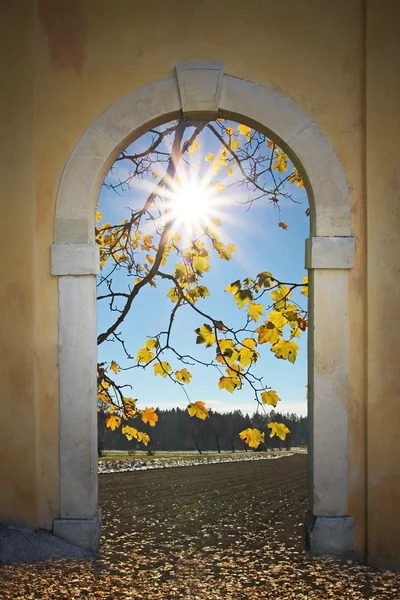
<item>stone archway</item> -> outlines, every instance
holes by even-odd
[[[60,517],[54,521],[54,534],[70,542],[91,549],[97,549],[100,536],[101,520],[97,505],[96,310],[95,282],[99,267],[99,254],[94,238],[93,218],[99,190],[108,169],[117,155],[130,141],[156,124],[182,116],[192,119],[225,117],[244,122],[276,139],[296,163],[306,183],[311,210],[311,236],[306,242],[306,268],[310,269],[309,392],[310,445],[309,452],[309,487],[310,513],[306,523],[311,550],[317,554],[347,554],[353,550],[353,519],[348,515],[347,478],[348,326],[348,271],[354,264],[355,239],[351,236],[350,200],[345,176],[334,151],[326,137],[310,119],[292,103],[265,87],[227,75],[222,63],[186,63],[176,66],[177,76],[142,89],[119,101],[96,120],[78,142],[65,168],[58,191],[55,226],[55,238],[51,253],[52,274],[59,278],[59,389],[60,415]]]

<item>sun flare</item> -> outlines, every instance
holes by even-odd
[[[182,225],[187,229],[192,229],[198,226],[206,226],[210,219],[213,212],[213,203],[212,188],[209,188],[191,183],[185,183],[184,185],[176,187],[171,195],[170,204],[170,215],[177,223]]]

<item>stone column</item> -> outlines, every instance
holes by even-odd
[[[350,555],[354,545],[353,520],[348,514],[347,491],[347,435],[348,367],[348,270],[354,266],[355,239],[351,237],[314,237],[306,240],[306,267],[309,271],[309,315],[310,321],[308,359],[308,374],[309,456],[309,496],[310,510],[306,517],[306,537],[311,553],[318,555]]]
[[[59,388],[60,410],[60,517],[54,521],[54,534],[72,544],[94,551],[98,550],[101,528],[101,517],[98,505],[97,446],[97,355],[96,288],[96,272],[98,272],[98,249],[96,244],[80,244],[54,244],[52,248],[52,274],[59,276]]]

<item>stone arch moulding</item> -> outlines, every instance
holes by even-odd
[[[96,310],[95,282],[99,267],[99,254],[94,238],[93,218],[98,195],[104,177],[115,156],[128,142],[154,124],[178,117],[205,119],[224,117],[245,121],[275,138],[293,157],[305,178],[312,212],[311,237],[306,242],[306,268],[310,269],[309,392],[310,444],[309,455],[309,491],[310,509],[306,522],[306,534],[312,553],[348,555],[353,549],[353,520],[347,509],[347,411],[348,389],[348,271],[354,264],[355,241],[351,234],[350,200],[345,176],[332,146],[313,121],[295,105],[272,90],[225,74],[223,63],[185,63],[176,66],[176,76],[141,89],[116,103],[97,119],[78,142],[63,172],[57,196],[54,242],[51,249],[51,273],[59,278],[59,391],[60,413],[60,515],[54,522],[54,534],[69,542],[95,551],[98,547],[102,520],[97,505]]]

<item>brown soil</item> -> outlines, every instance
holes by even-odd
[[[270,599],[323,600],[327,599],[354,600],[400,600],[400,577],[390,572],[379,571],[349,562],[313,558],[305,554],[303,540],[303,518],[307,506],[306,456],[298,455],[281,459],[193,466],[129,473],[108,474],[100,476],[100,501],[103,512],[103,542],[98,560],[77,563],[72,561],[55,561],[45,564],[3,567],[0,571],[0,599],[45,599],[96,598],[142,600],[259,600]]]

